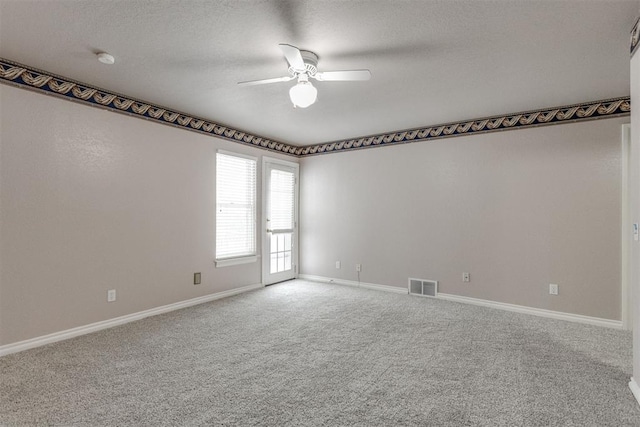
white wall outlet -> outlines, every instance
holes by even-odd
[[[465,282],[470,282],[470,273],[466,272],[465,272],[463,273],[462,274],[462,281]]]
[[[335,263],[335,267],[336,269],[340,269],[341,267],[341,263],[340,261],[336,261]]]
[[[555,284],[549,284],[549,294],[554,295],[558,295],[559,291],[559,285]]]
[[[112,302],[116,301],[116,290],[114,289],[107,291],[107,302]]]
[[[362,270],[362,265],[360,264],[356,264],[356,270],[357,272],[361,272]]]

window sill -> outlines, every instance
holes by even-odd
[[[216,260],[215,261],[216,268],[244,264],[253,263],[257,261],[258,257],[257,255],[252,255],[254,256],[249,256],[236,258],[232,258]]]

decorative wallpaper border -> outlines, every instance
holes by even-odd
[[[0,82],[38,91],[95,106],[165,124],[218,137],[238,143],[298,157],[384,146],[396,145],[458,136],[589,120],[630,115],[630,97],[604,100],[553,108],[430,126],[426,127],[299,147],[265,138],[162,107],[100,89],[0,58]],[[638,27],[636,23],[636,46],[638,34]]]
[[[394,145],[466,135],[540,126],[630,115],[630,97],[623,97],[614,99],[598,101],[536,111],[532,111],[460,122],[450,123],[409,130],[369,136],[301,147],[295,152],[299,156],[303,156],[389,145]]]
[[[251,134],[246,132],[211,122],[207,120],[177,112],[155,105],[109,92],[87,85],[0,58],[0,82],[7,83],[20,87],[38,90],[88,104],[182,128],[189,130],[212,135],[235,142],[295,156],[297,147]]]
[[[632,58],[633,56],[636,51],[639,44],[640,38],[640,16],[636,21],[630,35],[630,54]]]

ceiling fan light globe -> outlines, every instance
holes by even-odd
[[[317,89],[310,83],[301,81],[290,89],[289,94],[290,94],[290,98],[295,107],[306,108],[316,102],[317,96]]]

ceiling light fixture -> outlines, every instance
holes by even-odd
[[[318,62],[318,56],[311,51],[301,50],[294,46],[286,44],[279,44],[281,49],[289,66],[288,70],[289,75],[281,77],[272,78],[239,82],[238,85],[247,86],[258,85],[282,82],[287,82],[297,79],[297,84],[290,88],[289,94],[294,107],[306,108],[316,102],[317,98],[317,90],[309,81],[309,79],[315,79],[318,81],[365,81],[371,79],[371,72],[367,69],[318,72],[317,66]]]
[[[111,65],[115,63],[115,58],[111,55],[105,52],[101,52],[97,54],[98,61],[104,64]]]
[[[316,102],[317,96],[317,90],[308,80],[308,75],[304,73],[299,75],[297,84],[291,88],[289,92],[291,100],[295,108],[299,107],[302,108],[306,108]]]

